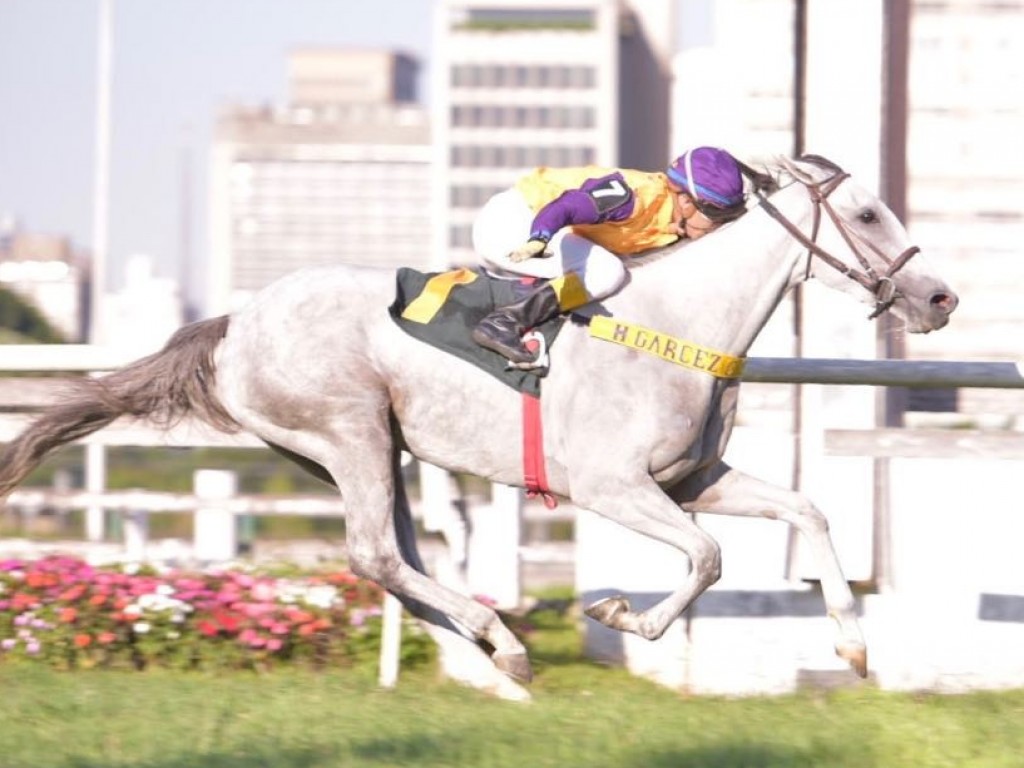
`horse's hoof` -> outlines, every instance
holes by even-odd
[[[492,659],[497,668],[514,680],[525,683],[531,682],[533,677],[532,668],[527,654],[523,653],[515,654],[493,654]]]
[[[585,609],[585,614],[591,618],[611,628],[619,628],[619,618],[630,611],[630,604],[624,596],[606,598],[596,602]]]
[[[846,643],[837,645],[835,649],[838,656],[846,660],[859,677],[866,678],[868,670],[867,665],[867,656],[866,647],[861,643]]]
[[[530,692],[505,675],[496,675],[497,680],[494,685],[485,689],[485,692],[506,701],[512,701],[522,703],[532,703],[532,697]]]

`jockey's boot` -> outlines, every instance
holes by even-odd
[[[564,312],[582,306],[590,299],[576,273],[567,273],[541,285],[518,302],[497,309],[482,319],[472,331],[472,338],[476,343],[501,355],[516,364],[533,363],[537,356],[523,344],[522,336],[528,330],[536,327]]]

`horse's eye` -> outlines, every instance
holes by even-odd
[[[858,217],[861,222],[868,224],[875,223],[878,221],[878,217],[873,209],[868,208],[859,213]]]

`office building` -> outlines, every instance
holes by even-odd
[[[82,341],[85,325],[85,308],[84,297],[88,273],[86,256],[77,250],[67,237],[21,231],[12,216],[0,223],[0,284],[14,292],[41,312],[48,322],[70,342]]]
[[[582,0],[568,4],[554,4],[540,0],[437,0],[435,16],[432,108],[437,170],[435,189],[435,267],[475,262],[470,236],[473,216],[492,194],[512,184],[522,174],[535,166],[618,165],[649,170],[662,170],[669,156],[669,104],[674,4],[657,0]]]
[[[887,109],[905,117],[906,189],[905,221],[912,239],[959,293],[962,301],[946,330],[925,337],[908,335],[902,341],[907,359],[1019,361],[1024,353],[1024,311],[1018,297],[1024,274],[1019,245],[1024,237],[1024,154],[1013,149],[1024,128],[1024,104],[1018,96],[1024,79],[1024,2],[909,1],[906,46],[907,78],[905,104],[886,103],[884,79],[902,52],[885,48],[888,3],[853,0],[808,1],[804,148],[836,160],[870,188],[881,189],[883,175],[893,171],[881,122]],[[680,12],[707,20],[683,33],[681,51],[674,62],[676,82],[673,136],[678,146],[716,142],[748,157],[794,150],[794,42],[796,2],[786,0],[683,0]],[[812,284],[806,292],[812,335],[828,324],[833,332],[806,340],[805,356],[869,358],[875,356],[875,336],[857,312],[841,312]],[[910,408],[955,411],[973,420],[1013,424],[1024,403],[1018,390],[967,389],[957,392],[911,393]],[[786,356],[793,353],[791,306],[783,305],[759,341],[753,354]]]
[[[255,292],[281,276],[305,266],[346,263],[351,264],[426,266],[430,259],[431,141],[427,111],[415,102],[415,61],[410,57],[393,51],[298,50],[289,58],[290,98],[284,107],[230,107],[217,122],[211,172],[211,248],[206,311],[208,315],[235,309],[245,303]]]
[[[177,280],[158,275],[154,258],[146,254],[133,254],[127,260],[124,271],[124,285],[122,289],[106,294],[102,311],[102,322],[106,332],[105,344],[139,357],[157,351],[184,322],[184,307]]]

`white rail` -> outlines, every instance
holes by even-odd
[[[885,360],[862,360],[811,358],[750,358],[745,365],[743,381],[766,383],[828,384],[951,388],[955,387],[1005,388],[1024,389],[1024,362],[964,362]]]
[[[743,381],[764,383],[805,383],[919,387],[1024,388],[1024,362],[975,361],[963,362],[893,360],[859,360],[816,358],[754,358],[747,359]],[[0,372],[24,372],[63,371],[72,372],[112,370],[133,361],[125,352],[100,346],[83,344],[48,345],[0,345]]]

